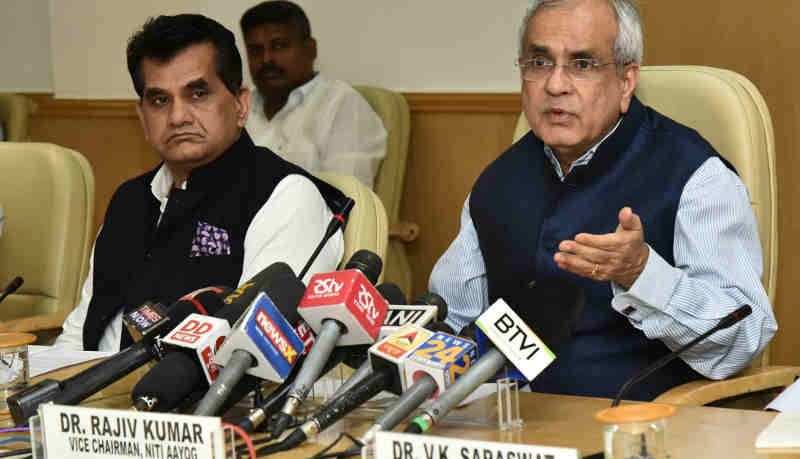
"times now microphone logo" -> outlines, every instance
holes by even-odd
[[[289,343],[287,339],[268,315],[263,310],[259,309],[256,315],[256,322],[281,355],[283,356],[290,365],[293,364],[297,356],[297,352]]]

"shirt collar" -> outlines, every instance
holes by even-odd
[[[157,199],[160,204],[160,211],[163,213],[167,203],[171,189],[173,188],[174,177],[165,162],[160,167],[151,181],[150,185],[153,196]],[[187,181],[185,180],[177,187],[186,190]]]
[[[311,79],[302,85],[293,89],[290,93],[286,103],[274,117],[279,117],[282,113],[287,112],[301,105],[306,98],[311,94],[318,85],[323,84],[324,77],[318,72],[313,75]],[[253,100],[251,106],[251,117],[254,113],[262,119],[267,120],[263,110],[264,102],[264,96],[256,89],[253,93]]]
[[[576,166],[582,166],[586,165],[590,162],[600,145],[617,130],[624,117],[623,115],[610,131],[599,141],[595,144],[585,153],[573,162],[570,164],[570,169],[567,174]],[[554,168],[556,173],[561,181],[565,181],[566,175],[562,170],[560,163],[551,147],[544,145],[544,151]]]

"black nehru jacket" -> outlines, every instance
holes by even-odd
[[[93,292],[83,329],[83,345],[85,350],[96,350],[105,329],[118,311],[134,308],[146,301],[157,301],[168,305],[187,293],[199,288],[211,285],[236,286],[242,272],[245,235],[252,219],[270,197],[277,184],[289,174],[300,174],[313,180],[332,211],[338,212],[345,197],[339,190],[314,177],[300,167],[282,159],[268,149],[256,146],[244,130],[239,139],[215,161],[191,171],[185,190],[173,189],[159,225],[159,201],[152,195],[151,184],[158,168],[124,183],[114,194],[107,210],[103,226],[95,244]],[[218,229],[226,233],[229,246],[222,255],[197,254],[196,245],[199,231],[209,228]],[[133,343],[127,330],[123,330],[121,349]]]

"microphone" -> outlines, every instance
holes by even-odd
[[[282,382],[288,375],[304,347],[303,343],[294,331],[294,327],[300,320],[296,312],[296,307],[305,290],[303,283],[293,274],[267,292],[262,292],[236,324],[234,330],[214,357],[214,362],[225,366],[194,411],[194,415],[209,416],[215,415],[228,398],[233,388],[244,376],[245,372],[263,379]],[[273,303],[271,296],[276,298]]]
[[[476,325],[496,346],[486,352],[459,378],[406,427],[405,433],[423,433],[438,422],[465,398],[479,386],[490,379],[508,363],[517,368],[528,381],[532,380],[554,360],[555,356],[545,343],[527,326],[505,301],[499,299],[476,319]],[[566,329],[575,324],[574,318],[579,316],[583,306],[583,295],[578,295],[573,298],[574,304],[567,305],[568,309],[560,319],[563,323],[556,326],[554,330],[546,330],[551,345],[558,346],[570,336],[572,331]]]
[[[223,300],[214,291],[206,291],[196,295],[192,300],[184,299],[178,300],[168,308],[164,317],[155,317],[155,321],[140,341],[97,364],[61,382],[49,379],[15,394],[7,399],[8,405],[16,425],[26,425],[28,418],[34,414],[39,404],[51,401],[56,403],[69,405],[77,403],[121,378],[153,359],[161,356],[161,349],[157,339],[162,333],[173,328],[189,314],[198,310],[198,303],[207,311],[215,312],[223,306]]]
[[[17,276],[9,283],[0,296],[0,303],[9,295],[17,291],[21,286],[25,282],[21,276]]]
[[[399,305],[406,304],[407,301],[405,296],[400,287],[393,283],[383,283],[376,286],[376,289],[387,302],[388,304],[393,305],[391,304]]]
[[[355,204],[355,202],[352,198],[346,197],[338,214],[334,214],[330,222],[322,239],[315,249],[305,266],[303,267],[298,276],[299,279],[303,279],[305,275],[324,246],[327,242],[336,232],[340,228],[344,227],[350,211]]]
[[[360,250],[353,255],[343,271],[314,275],[311,279],[308,287],[297,311],[317,334],[316,341],[302,365],[288,394],[282,410],[271,427],[273,436],[277,437],[285,430],[298,406],[305,400],[314,383],[321,374],[322,368],[336,345],[343,346],[359,345],[373,343],[386,316],[388,305],[373,286],[380,274],[383,264],[378,256],[367,250]]]
[[[618,406],[622,398],[629,390],[633,385],[646,378],[656,371],[662,368],[681,354],[688,349],[718,331],[729,327],[737,323],[749,315],[752,311],[751,305],[743,305],[720,320],[718,324],[709,330],[678,349],[664,356],[624,383],[611,405],[612,408]]]
[[[373,345],[369,350],[369,358],[373,369],[351,389],[332,398],[303,424],[292,432],[280,443],[273,444],[259,450],[257,454],[268,454],[293,448],[330,425],[383,390],[390,389],[397,393],[403,389],[401,381],[405,381],[404,363],[411,353],[422,346],[433,333],[421,328],[408,325],[392,335]]]
[[[377,418],[372,426],[360,439],[362,444],[371,443],[377,431],[391,430],[429,398],[435,398],[463,375],[477,358],[477,347],[475,343],[466,339],[442,332],[436,332],[412,352],[405,362],[404,375],[400,397]]]
[[[208,381],[205,376],[203,358],[185,356],[178,357],[182,352],[171,354],[155,364],[151,370],[138,382],[132,393],[134,405],[144,409],[150,408],[159,411],[169,411],[186,399],[200,391],[201,396],[208,390]],[[280,299],[275,302],[291,301],[284,298],[284,289],[275,287],[297,279],[287,263],[275,262],[242,284],[224,299],[224,306],[215,312],[214,316],[231,324],[238,319],[261,291],[268,291],[275,297]],[[235,388],[231,393],[244,395],[258,385],[258,378],[244,378],[241,383],[245,386]],[[174,381],[169,385],[163,384],[163,380]]]
[[[285,403],[286,396],[296,377],[297,371],[293,371],[288,378],[256,407],[251,410],[247,415],[239,419],[236,424],[247,432],[251,432],[267,419]],[[359,366],[358,370],[332,395],[331,400],[350,388],[369,373],[369,366],[366,362],[367,347],[361,353],[360,345],[353,348],[335,348],[332,356],[327,362],[320,374],[326,374],[338,364],[343,362],[353,367]],[[390,303],[389,310],[385,320],[388,322],[393,309],[392,303],[401,304],[405,302],[405,296],[397,285],[392,283],[384,283],[376,286],[376,290]],[[426,310],[416,310],[412,318],[418,318],[423,316]],[[292,370],[298,370],[303,365],[301,360]],[[386,323],[381,329],[381,335],[383,335]]]
[[[417,297],[412,305],[390,304],[384,323],[380,331],[378,339],[381,340],[395,333],[406,325],[415,325],[435,331],[441,331],[455,335],[451,329],[445,325],[443,321],[447,314],[447,304],[441,296],[431,292],[426,292]],[[362,363],[350,365],[352,367],[358,366],[357,370],[335,391],[331,398],[335,398],[355,386],[362,379],[370,373],[371,367],[365,356],[369,355],[365,352],[358,354]],[[354,359],[350,359],[349,363],[355,363]]]

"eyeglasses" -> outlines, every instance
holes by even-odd
[[[536,57],[525,59],[519,59],[516,64],[519,67],[521,78],[526,81],[538,81],[547,78],[554,70],[556,66],[563,67],[570,78],[577,80],[590,80],[598,78],[603,67],[614,64],[614,62],[604,63],[600,63],[593,59],[589,58],[578,58],[570,60],[565,64],[557,64],[551,60],[543,57]]]

